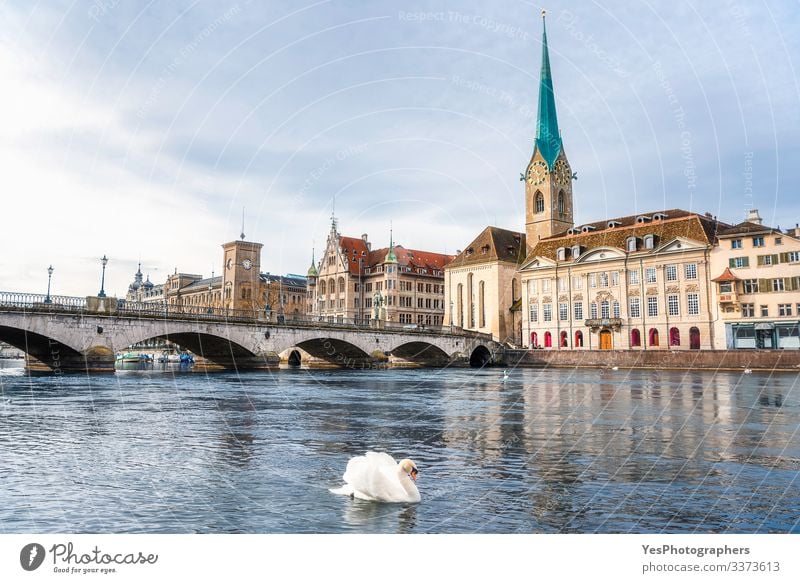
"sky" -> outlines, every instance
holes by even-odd
[[[518,179],[532,155],[541,51],[541,5],[517,0],[470,1],[226,0],[222,2],[86,0],[35,2],[0,2],[0,291],[46,292],[48,264],[54,267],[51,293],[81,296],[99,292],[102,255],[109,257],[104,291],[123,298],[138,263],[156,284],[175,270],[206,275],[221,272],[222,244],[240,236],[243,210],[245,238],[263,243],[262,271],[305,274],[315,248],[324,246],[334,205],[341,233],[357,237],[366,232],[375,246],[388,245],[390,224],[398,245],[450,254],[464,247],[487,225],[524,230],[524,185]],[[549,48],[559,121],[565,152],[578,178],[574,185],[575,224],[669,207],[710,213],[727,222],[740,222],[748,208],[758,208],[766,223],[786,229],[800,220],[800,81],[800,13],[795,2],[677,0],[673,2],[551,2],[546,5]]]

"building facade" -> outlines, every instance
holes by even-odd
[[[373,250],[367,235],[357,238],[340,235],[335,218],[331,223],[325,249],[318,265],[312,265],[308,272],[308,301],[314,318],[332,322],[352,322],[361,323],[376,320],[417,326],[439,326],[443,325],[445,300],[444,287],[444,267],[454,258],[448,255],[404,248],[391,240],[388,247]]]
[[[223,275],[206,278],[199,274],[184,273],[177,270],[169,276],[164,284],[155,285],[142,279],[141,269],[138,270],[126,296],[127,301],[164,303],[168,311],[203,314],[213,310],[229,310],[260,314],[268,320],[293,319],[305,318],[307,299],[306,280],[304,276],[290,274],[284,276],[261,272],[261,256],[262,244],[243,240],[223,244]]]
[[[719,224],[715,217],[675,209],[591,223],[571,228],[567,232],[539,240],[521,270],[525,344],[531,348],[558,349],[596,349],[675,350],[710,348],[714,347],[714,324],[709,279],[710,255]]]
[[[526,254],[526,234],[488,226],[445,268],[446,313],[444,323],[464,329],[491,334],[494,339],[517,346],[521,345],[522,333],[520,277],[518,270]]]
[[[746,221],[720,232],[718,246],[711,252],[711,269],[715,302],[716,334],[719,348],[740,349],[800,349],[800,228],[796,227],[784,232],[764,225],[756,209],[749,212]]]

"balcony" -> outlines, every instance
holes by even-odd
[[[617,329],[621,328],[622,324],[622,318],[596,318],[594,319],[589,319],[585,320],[585,326],[593,329],[604,328],[612,328]]]
[[[720,291],[718,294],[718,301],[720,305],[732,304],[733,305],[738,305],[739,303],[738,295],[736,291]]]

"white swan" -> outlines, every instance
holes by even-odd
[[[750,374],[752,373],[752,369],[748,368],[745,368],[743,372],[745,374]]]
[[[415,463],[409,459],[403,459],[398,463],[389,455],[385,453],[367,452],[365,456],[355,457],[349,460],[343,477],[345,484],[339,488],[329,490],[334,494],[345,495],[364,500],[386,502],[408,502],[415,503],[420,501],[420,494],[415,484],[418,471]]]
[[[504,381],[509,379],[508,371],[506,370],[504,370],[503,373],[503,379]]]

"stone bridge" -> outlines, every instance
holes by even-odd
[[[419,329],[407,326],[381,327],[323,322],[299,321],[274,322],[249,315],[217,313],[219,310],[190,314],[127,307],[112,298],[88,298],[82,303],[73,298],[70,302],[9,301],[0,294],[0,340],[20,349],[53,371],[113,371],[116,354],[131,346],[153,339],[167,340],[191,351],[210,363],[229,369],[255,369],[276,367],[282,360],[294,365],[319,364],[353,368],[363,368],[386,365],[409,366],[488,365],[501,359],[502,346],[485,335],[447,329]]]

